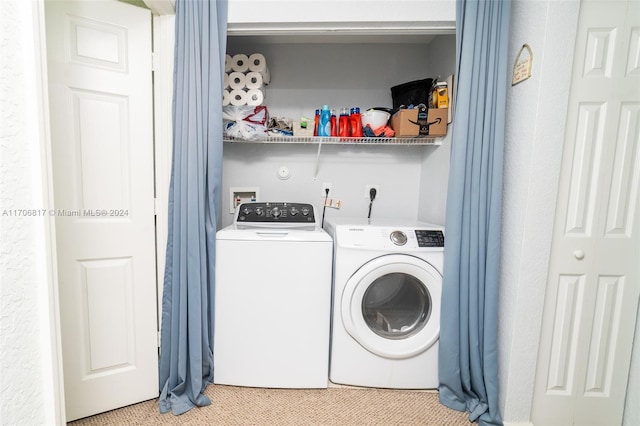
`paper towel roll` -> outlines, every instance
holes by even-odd
[[[262,75],[264,84],[269,84],[270,80],[270,75],[264,55],[259,53],[255,53],[250,55],[248,59],[249,65],[249,70],[253,72],[258,72]]]
[[[230,90],[229,96],[231,105],[236,106],[246,105],[247,103],[247,93],[243,90],[239,89],[235,89],[231,91]]]
[[[257,89],[261,88],[263,84],[263,80],[262,75],[258,72],[248,72],[246,75],[246,80],[245,84],[247,89]]]
[[[233,62],[231,55],[227,54],[226,53],[225,60],[225,72],[231,72],[232,68]]]
[[[229,85],[230,89],[244,89],[246,86],[246,77],[244,73],[240,72],[233,72],[229,74]]]
[[[232,70],[237,72],[241,72],[243,73],[249,70],[249,60],[246,54],[237,54],[232,57]]]
[[[228,89],[229,87],[229,74],[227,73],[225,73],[223,79],[223,89]]]
[[[224,106],[228,106],[230,103],[230,94],[229,90],[223,90],[223,96],[222,105]]]
[[[262,104],[264,100],[264,94],[262,90],[260,89],[251,89],[246,92],[246,104],[252,106],[257,106]]]

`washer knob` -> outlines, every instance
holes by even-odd
[[[272,216],[276,218],[280,216],[281,215],[281,211],[276,207],[274,207],[271,211]]]
[[[390,234],[390,238],[392,242],[396,245],[400,246],[405,245],[407,241],[407,237],[405,233],[401,231],[394,231]]]

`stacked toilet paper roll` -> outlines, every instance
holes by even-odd
[[[255,53],[249,56],[245,54],[226,55],[225,62],[225,71],[223,93],[223,106],[230,105],[238,106],[243,105],[259,106],[263,104],[265,97],[265,86],[269,84],[271,78],[264,55],[259,53]]]
[[[267,85],[270,83],[271,78],[269,70],[267,66],[266,60],[263,54],[255,53],[250,55],[248,59],[248,67],[249,71],[254,72],[260,73],[264,84]]]

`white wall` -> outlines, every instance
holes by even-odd
[[[366,184],[379,184],[380,190],[372,210],[372,217],[389,217],[414,220],[418,218],[419,198],[433,193],[437,202],[429,203],[430,215],[438,219],[443,218],[447,184],[449,144],[445,142],[444,146],[409,146],[323,145],[316,169],[318,145],[228,143],[224,145],[222,227],[232,222],[233,217],[229,212],[229,187],[260,186],[260,201],[293,201],[314,203],[319,210],[323,203],[322,182],[332,182],[330,197],[342,200],[341,210],[327,209],[326,217],[367,217],[369,199],[364,197]],[[438,59],[432,56],[429,43],[334,43],[330,44],[264,43],[254,37],[234,37],[229,40],[228,52],[232,54],[262,52],[267,59],[272,81],[266,88],[266,102],[271,116],[284,116],[296,119],[302,116],[313,117],[314,109],[325,103],[338,110],[343,107],[359,106],[362,110],[374,106],[392,107],[390,87],[398,84],[434,76],[441,72],[434,64],[454,58],[455,52]],[[276,176],[280,165],[291,169],[291,178],[283,181]],[[454,36],[447,36],[449,46],[455,50]],[[420,192],[426,178],[430,191]],[[454,61],[443,69],[449,73],[455,65]]]
[[[425,150],[422,158],[419,197],[418,218],[422,221],[437,224],[444,225],[445,217],[450,159],[451,132],[443,140],[443,145],[437,149]],[[456,46],[455,35],[438,37],[429,44],[429,73],[433,76],[439,76],[444,80],[450,75],[454,75],[456,70]]]
[[[48,206],[47,176],[42,171],[47,162],[42,94],[43,58],[39,56],[40,28],[42,21],[42,1],[5,0],[0,3],[0,49],[2,53],[0,72],[0,158],[0,234],[0,268],[1,274],[0,313],[0,424],[56,424],[64,421],[59,384],[56,346],[54,306],[51,301],[54,297],[51,286],[54,267],[51,252],[51,225],[49,216],[26,217],[17,209],[42,209]]]
[[[372,218],[389,217],[416,220],[422,149],[435,149],[431,147],[399,146],[383,146],[369,147],[349,145],[326,145],[322,147],[317,176],[314,180],[317,145],[274,145],[243,143],[225,144],[223,172],[223,226],[232,222],[233,218],[228,209],[229,203],[228,186],[260,186],[260,201],[284,201],[307,202],[314,204],[320,214],[324,199],[322,189],[323,182],[333,183],[330,198],[342,200],[341,210],[327,208],[326,217],[367,217],[369,200],[364,197],[366,184],[380,184],[380,190],[372,209]],[[280,166],[289,167],[292,176],[286,180],[279,179],[276,172]]]

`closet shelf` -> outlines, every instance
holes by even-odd
[[[223,141],[229,143],[248,143],[271,144],[320,144],[324,145],[329,144],[342,145],[346,144],[357,145],[424,145],[437,146],[442,145],[442,137],[391,138],[377,137],[367,137],[361,138],[347,137],[316,137],[308,136],[304,137],[294,136],[270,136],[258,139],[244,139],[227,136],[224,136]]]

